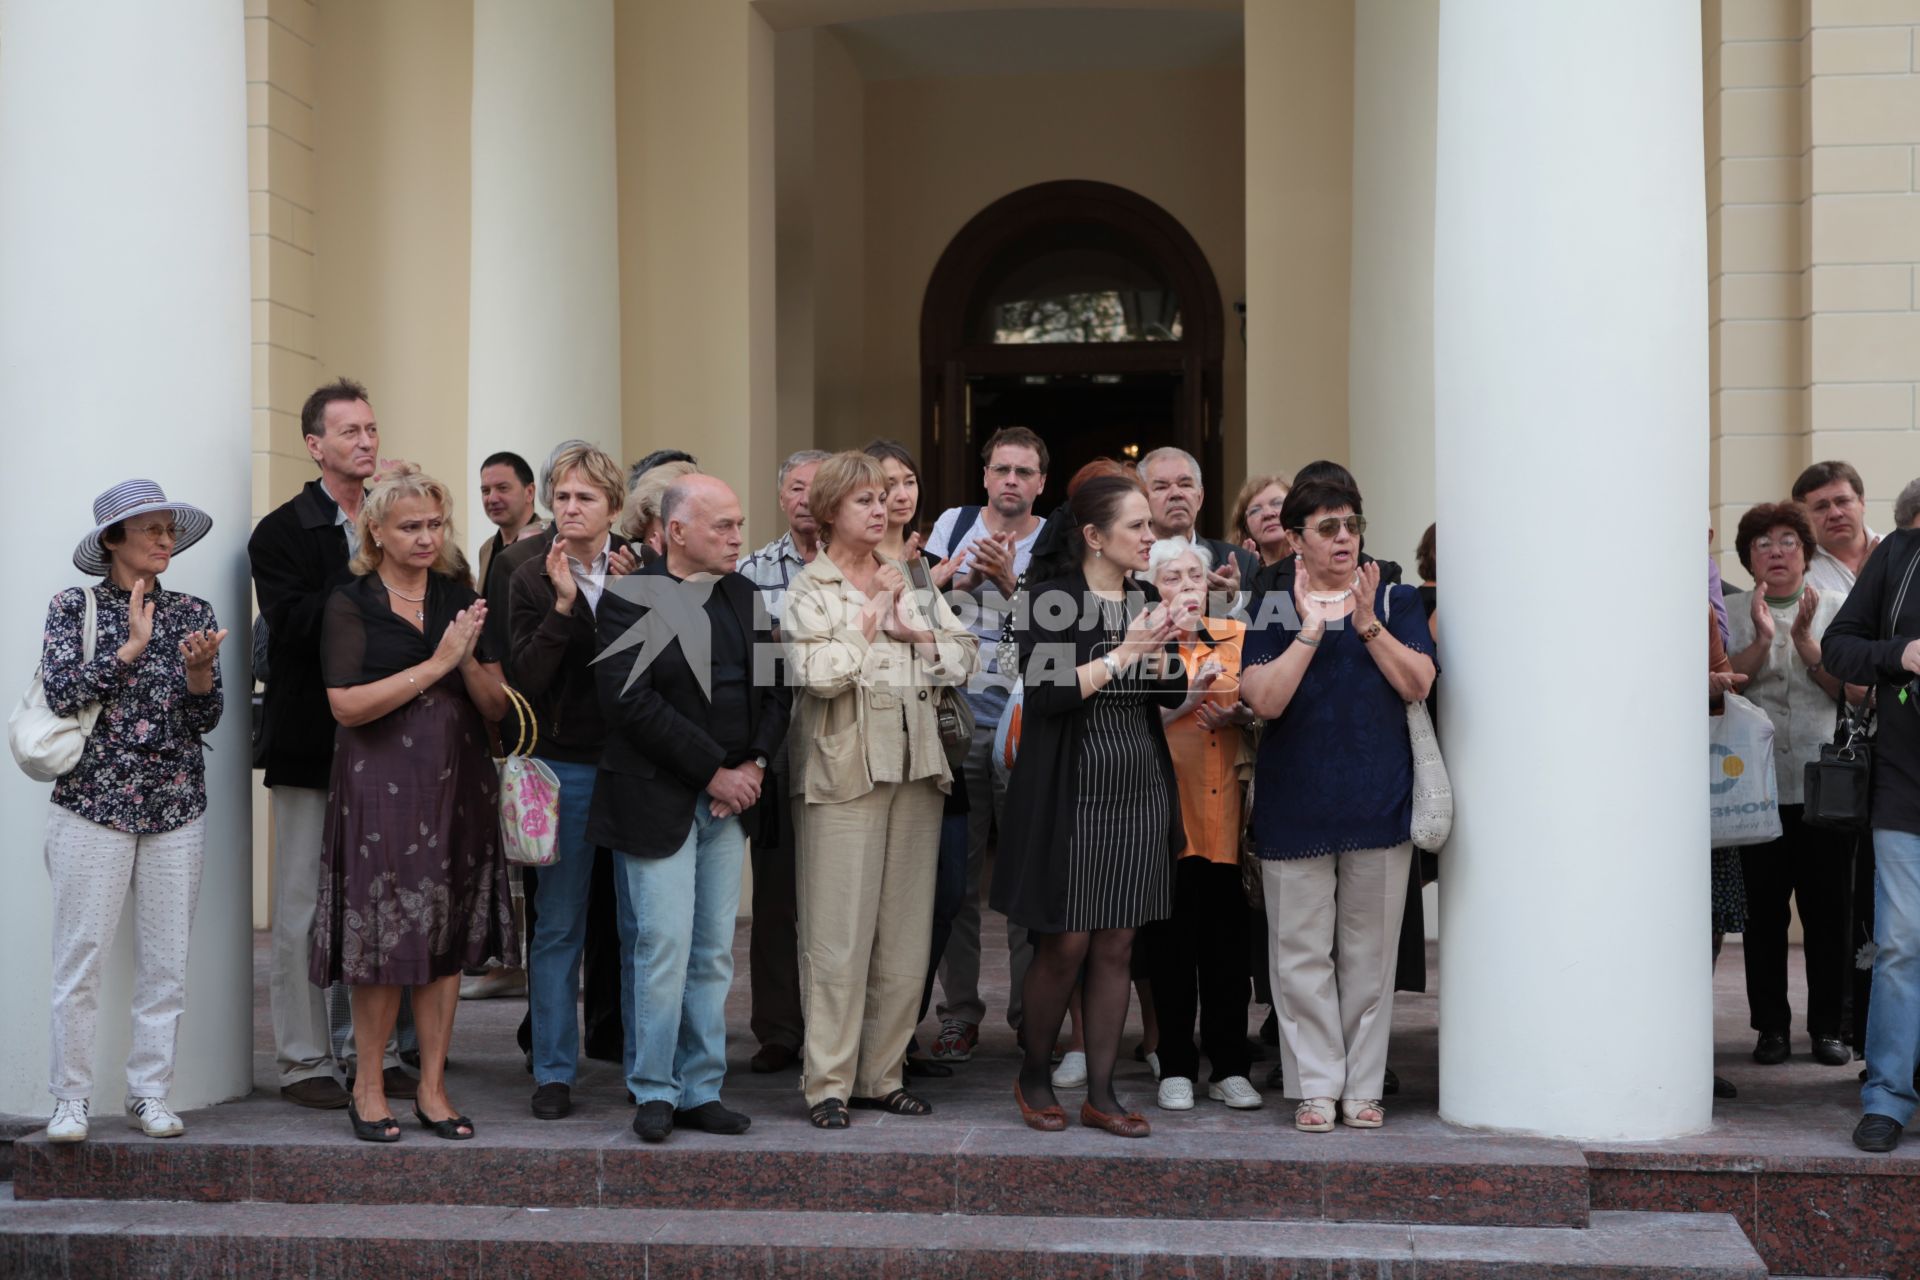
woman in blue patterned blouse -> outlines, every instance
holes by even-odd
[[[212,520],[196,508],[168,501],[158,485],[135,479],[109,490],[94,502],[95,525],[73,553],[75,567],[103,582],[58,593],[50,605],[43,643],[42,670],[48,707],[59,716],[98,712],[79,762],[54,784],[44,853],[53,888],[52,1052],[50,1089],[57,1103],[48,1131],[51,1141],[75,1142],[87,1137],[101,964],[114,936],[129,887],[134,891],[138,949],[126,1107],[132,1125],[153,1137],[177,1137],[185,1127],[164,1102],[171,1083],[178,1021],[183,1010],[189,933],[201,873],[206,809],[202,738],[218,724],[223,706],[217,654],[225,635],[206,600],[162,588],[159,577],[175,555],[207,534]],[[92,596],[94,637],[88,658],[88,595]]]
[[[1416,590],[1383,582],[1377,563],[1361,563],[1361,537],[1365,528],[1359,492],[1338,483],[1311,481],[1293,487],[1283,502],[1282,518],[1298,557],[1291,613],[1264,600],[1243,649],[1242,700],[1267,722],[1258,753],[1251,830],[1262,868],[1270,936],[1269,957],[1285,1082],[1297,1098],[1296,1128],[1314,1133],[1331,1130],[1336,1115],[1350,1127],[1379,1128],[1400,919],[1409,883],[1412,761],[1405,703],[1426,699],[1436,672],[1433,643]]]

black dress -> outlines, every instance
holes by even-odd
[[[1123,615],[1103,609],[1078,572],[1031,587],[1018,608],[1023,703],[1020,750],[1011,772],[990,903],[1016,923],[1041,933],[1138,926],[1170,914],[1172,861],[1186,845],[1173,767],[1158,709],[1179,705],[1188,686],[1174,642],[1166,645],[1166,674],[1150,679],[1130,679],[1083,699],[1074,670],[1106,652],[1124,631],[1126,619],[1159,600],[1148,584],[1130,588]]]
[[[491,759],[486,726],[456,670],[390,713],[364,725],[337,728],[326,819],[321,880],[312,935],[310,978],[315,983],[420,985],[484,963],[491,956],[516,954],[507,868],[498,837],[497,772]],[[429,574],[423,632],[394,612],[377,573],[337,588],[328,601],[322,632],[322,666],[328,688],[371,683],[428,660],[454,617],[478,598],[470,588],[438,574]],[[491,661],[482,640],[481,661]]]

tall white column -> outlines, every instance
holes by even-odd
[[[475,0],[471,142],[471,275],[467,475],[445,478],[460,494],[474,494],[481,460],[499,449],[520,453],[537,469],[554,444],[573,436],[592,440],[618,455],[621,440],[620,312],[613,0]],[[470,497],[460,504],[462,534],[474,546],[493,532]]]
[[[208,839],[172,1100],[183,1108],[244,1094],[253,1074],[247,666],[250,385],[245,71],[242,14],[232,0],[0,1],[0,411],[11,485],[0,511],[0,592],[13,606],[0,633],[0,676],[11,699],[37,662],[46,601],[82,578],[69,562],[73,545],[91,525],[91,497],[124,478],[145,477],[213,515],[213,533],[181,556],[165,585],[207,598],[233,634],[222,653],[227,712],[208,744]],[[0,877],[0,1111],[40,1115],[48,1103],[49,887],[40,852],[50,788],[28,781],[7,759],[0,769],[0,816],[8,840]],[[124,919],[101,997],[94,1111],[111,1115],[124,1097],[133,939]]]
[[[1697,8],[1664,0],[1618,0],[1605,4],[1515,4],[1508,0],[1441,0],[1434,294],[1438,518],[1447,548],[1441,614],[1445,722],[1440,733],[1457,789],[1457,850],[1442,874],[1441,1112],[1454,1124],[1591,1139],[1667,1137],[1704,1129],[1711,1119],[1711,1011],[1707,805],[1700,774],[1705,741],[1703,532],[1707,494],[1707,336],[1700,24]]]

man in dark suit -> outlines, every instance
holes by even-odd
[[[1147,453],[1139,463],[1139,476],[1147,491],[1153,531],[1161,539],[1183,537],[1206,546],[1213,561],[1209,576],[1209,594],[1237,598],[1248,589],[1259,566],[1258,557],[1245,548],[1198,534],[1197,522],[1205,497],[1200,466],[1194,456],[1174,447],[1163,447]]]
[[[744,523],[738,498],[716,477],[692,473],[669,487],[660,504],[666,555],[634,576],[610,580],[598,614],[598,682],[608,733],[589,816],[588,839],[617,851],[616,879],[623,932],[631,935],[635,981],[628,1015],[635,1051],[627,1082],[637,1104],[633,1130],[648,1143],[664,1141],[676,1125],[731,1135],[746,1131],[750,1118],[723,1106],[719,1097],[725,1074],[725,1003],[733,972],[732,945],[747,827],[759,803],[768,760],[785,737],[788,693],[771,679],[756,681],[756,667],[771,671],[771,629],[755,626],[756,589],[736,570]]]
[[[336,727],[321,674],[321,630],[326,601],[336,586],[353,579],[348,564],[358,550],[357,519],[365,485],[378,464],[378,429],[365,387],[344,378],[313,391],[301,410],[302,441],[321,474],[258,522],[247,547],[259,610],[266,625],[270,677],[264,696],[261,756],[271,800],[275,857],[270,994],[275,1046],[283,1097],[302,1106],[329,1109],[347,1106],[348,1096],[335,1077],[326,992],[309,981],[309,940],[319,886],[325,811]],[[389,1096],[412,1097],[414,1085],[395,1054],[387,1065],[385,1087]]]

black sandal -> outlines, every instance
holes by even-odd
[[[429,1130],[437,1137],[448,1140],[468,1140],[474,1137],[474,1127],[472,1121],[466,1117],[457,1115],[444,1120],[436,1121],[429,1119],[416,1103],[413,1113],[421,1126]]]
[[[846,1103],[839,1099],[830,1097],[815,1104],[809,1109],[809,1120],[814,1127],[822,1129],[847,1129],[851,1123]]]
[[[369,1121],[361,1119],[351,1095],[346,1104],[354,1135],[359,1140],[381,1143],[392,1143],[400,1140],[401,1132],[398,1120],[391,1116]]]
[[[903,1088],[899,1088],[879,1098],[853,1097],[849,1104],[855,1109],[881,1110],[901,1116],[923,1116],[931,1114],[933,1110],[930,1104]]]

